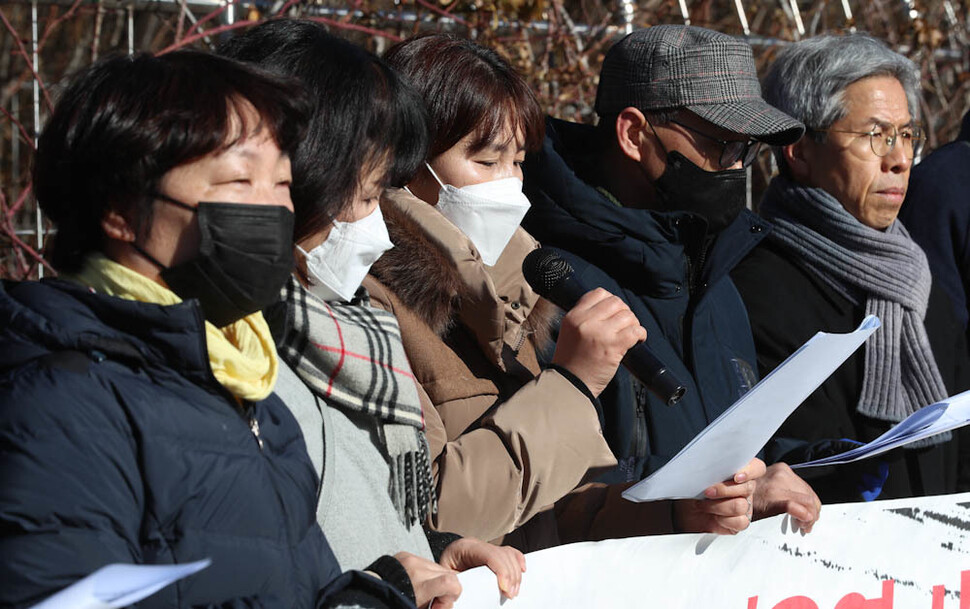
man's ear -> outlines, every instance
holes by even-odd
[[[643,132],[648,126],[647,119],[641,111],[634,107],[628,107],[621,111],[616,118],[615,130],[618,147],[625,156],[639,163],[643,155]]]
[[[813,150],[814,141],[808,141],[810,138],[807,135],[794,144],[789,145],[782,147],[782,155],[794,179],[799,182],[806,183],[808,180],[811,163],[809,158]]]
[[[101,226],[105,236],[111,239],[127,242],[135,242],[135,232],[132,228],[128,220],[120,213],[113,209],[108,209],[104,214],[101,221]]]

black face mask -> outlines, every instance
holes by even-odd
[[[723,170],[714,172],[705,171],[677,151],[667,152],[667,167],[654,184],[663,211],[683,211],[692,213],[704,218],[707,222],[709,233],[719,233],[733,222],[745,207],[746,199],[746,178],[744,169]]]
[[[224,327],[264,308],[278,300],[280,291],[293,269],[293,239],[294,217],[292,212],[281,206],[269,205],[203,202],[194,207],[160,193],[157,198],[196,212],[201,236],[199,252],[190,260],[167,268],[134,244],[135,249],[161,269],[161,278],[181,299],[195,298],[199,300],[206,319],[218,327]]]

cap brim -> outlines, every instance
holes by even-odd
[[[803,124],[760,99],[746,101],[730,102],[707,105],[697,105],[687,106],[688,110],[708,121],[727,130],[744,135],[773,146],[783,146],[796,143],[806,131]]]

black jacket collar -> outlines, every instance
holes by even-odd
[[[202,383],[213,381],[208,358],[203,317],[197,301],[193,300],[170,306],[142,303],[99,294],[83,286],[65,280],[49,279],[44,281],[2,282],[0,289],[0,342],[5,346],[0,352],[0,368],[13,367],[45,353],[61,351],[80,351],[98,358],[114,359],[133,366],[153,368],[163,366]]]
[[[568,250],[607,271],[626,287],[639,293],[661,298],[677,297],[687,282],[687,256],[705,236],[697,218],[686,212],[659,212],[621,207],[577,174],[589,175],[594,127],[548,119],[545,141],[540,151],[528,156],[524,170],[526,193],[532,205],[523,224],[540,242]],[[699,274],[702,283],[712,283],[727,274],[768,232],[770,224],[745,210],[735,222],[717,236]]]

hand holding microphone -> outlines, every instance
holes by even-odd
[[[563,320],[553,362],[567,369],[586,383],[592,393],[598,396],[615,374],[620,362],[639,380],[667,404],[674,405],[684,396],[685,388],[643,342],[646,338],[646,332],[640,325],[635,315],[620,298],[600,288],[591,290],[575,277],[573,267],[553,250],[540,248],[528,254],[523,262],[523,274],[534,291],[568,312]]]
[[[612,379],[624,355],[632,346],[646,339],[646,330],[641,327],[635,315],[621,299],[600,288],[584,293],[563,318],[552,363],[567,369],[584,382],[594,396],[598,396]]]

